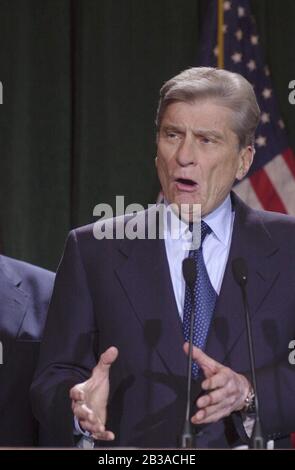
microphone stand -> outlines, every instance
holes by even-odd
[[[246,288],[248,273],[246,262],[243,258],[235,258],[232,263],[232,269],[235,280],[241,289],[246,323],[247,338],[249,354],[251,377],[254,394],[255,411],[254,426],[250,440],[250,448],[255,449],[266,449],[265,440],[263,436],[260,416],[258,392],[256,376],[255,359],[253,343],[252,329],[247,296]]]
[[[193,448],[193,429],[192,424],[190,420],[190,409],[191,393],[192,371],[192,359],[193,337],[193,332],[195,313],[195,302],[193,298],[191,317],[190,324],[190,332],[189,345],[187,377],[187,389],[186,406],[185,419],[182,436],[181,437],[181,448]]]
[[[255,419],[254,426],[251,437],[250,442],[250,448],[255,449],[265,449],[265,441],[263,436],[260,418],[259,402],[258,393],[257,383],[255,369],[255,360],[253,344],[253,340],[251,332],[252,330],[250,316],[249,311],[249,307],[247,299],[247,295],[245,285],[241,285],[245,316],[247,333],[247,337],[250,360],[251,377],[253,388],[255,396],[254,398],[255,406]]]
[[[185,280],[191,292],[192,300],[192,307],[190,321],[190,327],[189,348],[187,368],[187,388],[186,405],[185,418],[182,435],[181,436],[181,447],[186,449],[193,448],[193,427],[190,418],[191,391],[192,373],[192,360],[193,338],[193,334],[195,315],[195,306],[194,289],[194,285],[196,277],[196,264],[194,258],[185,258],[184,263],[186,262],[186,270],[183,263],[183,272]]]

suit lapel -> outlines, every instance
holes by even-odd
[[[22,281],[18,274],[15,272],[4,257],[0,255],[0,296],[1,300],[0,313],[0,326],[1,336],[4,337],[7,335],[10,337],[16,337],[22,324],[26,311],[29,298],[27,294],[21,290],[20,286]]]
[[[143,239],[131,242],[127,240],[123,241],[120,248],[127,258],[117,271],[117,275],[123,288],[133,307],[134,311],[144,330],[144,334],[149,347],[155,348],[167,367],[176,375],[184,375],[186,371],[186,357],[183,351],[183,338],[181,321],[179,317],[167,260],[164,240],[155,239],[153,240]]]
[[[231,247],[222,285],[211,326],[207,343],[206,352],[220,362],[224,362],[246,327],[241,292],[233,277],[232,270],[232,261],[238,257],[244,258],[248,266],[248,279],[247,288],[250,313],[251,317],[257,315],[279,275],[277,267],[277,257],[278,249],[272,240],[263,223],[258,213],[250,209],[245,205],[234,194],[233,201],[235,212],[235,219]]]

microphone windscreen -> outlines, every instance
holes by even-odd
[[[241,286],[245,286],[247,282],[248,272],[248,270],[246,262],[244,258],[237,258],[232,261],[232,270],[235,281]]]
[[[195,283],[197,274],[197,268],[196,263],[194,258],[185,258],[182,264],[182,268],[184,279],[187,284],[192,291],[194,288]]]

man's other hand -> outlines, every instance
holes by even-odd
[[[195,415],[191,419],[193,424],[209,423],[216,422],[224,417],[229,416],[232,412],[242,410],[245,405],[245,400],[251,387],[250,383],[246,377],[221,364],[210,357],[197,347],[193,346],[192,357],[195,362],[201,367],[206,378],[202,383],[202,389],[208,392],[197,400],[196,404],[199,409]],[[189,347],[189,343],[185,343],[184,350],[188,355]]]
[[[70,397],[72,401],[72,409],[74,414],[78,420],[81,427],[92,434],[93,438],[99,440],[113,440],[115,437],[114,433],[105,428],[107,413],[107,408],[109,393],[109,372],[111,366],[118,356],[118,350],[114,347],[110,347],[101,355],[99,361],[93,370],[90,378],[85,382],[75,385],[70,391]]]

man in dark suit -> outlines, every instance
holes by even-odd
[[[0,255],[0,330],[1,352],[0,377],[0,414],[1,418],[0,435],[0,446],[33,446],[38,445],[38,424],[33,416],[29,396],[29,392],[39,353],[40,342],[42,335],[48,306],[54,282],[54,274],[38,267]]]
[[[260,115],[252,86],[238,74],[207,68],[188,69],[168,82],[162,87],[157,117],[157,153],[156,164],[166,205],[175,203],[171,217],[179,221],[176,207],[185,206],[177,239],[170,223],[164,224],[164,237],[134,239],[126,235],[124,239],[96,239],[96,226],[83,227],[70,233],[57,277],[38,368],[32,389],[32,403],[37,418],[51,435],[50,445],[74,445],[74,431],[90,432],[95,439],[122,446],[155,447],[173,447],[178,446],[184,419],[187,364],[186,360],[189,318],[193,301],[181,275],[182,260],[188,256],[198,261],[194,291],[196,314],[194,329],[194,399],[192,405],[192,421],[196,426],[196,447],[231,447],[247,442],[253,422],[249,413],[253,398],[246,333],[241,292],[233,277],[231,263],[237,257],[246,258],[249,272],[248,291],[252,319],[262,423],[266,437],[282,447],[288,445],[290,432],[294,430],[295,408],[292,398],[295,391],[295,370],[288,361],[288,344],[295,336],[295,296],[292,288],[295,280],[295,221],[290,217],[251,210],[230,191],[235,180],[244,178],[250,168],[254,153],[254,134]],[[201,204],[201,245],[188,251],[187,241],[192,240],[195,204]],[[137,215],[137,225],[144,227],[149,234],[158,228],[155,207]],[[126,233],[130,217],[115,220],[116,228]],[[105,227],[114,227],[111,219]]]

